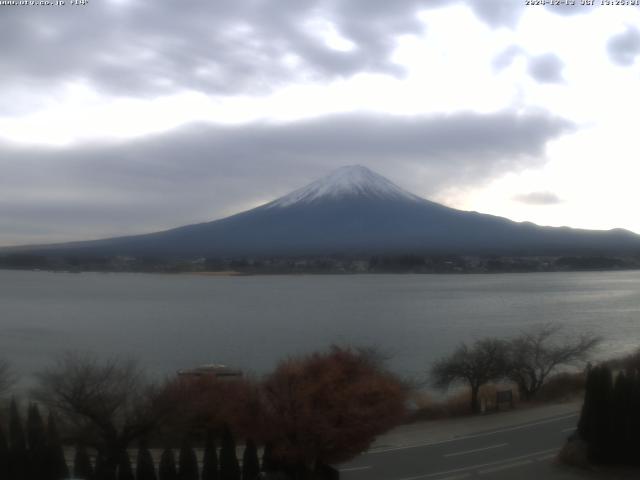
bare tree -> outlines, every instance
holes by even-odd
[[[166,410],[154,393],[154,389],[145,379],[141,370],[135,361],[114,359],[108,360],[100,360],[92,355],[75,353],[68,353],[58,358],[53,366],[38,375],[39,385],[34,391],[34,397],[59,413],[69,426],[73,428],[78,439],[94,446],[104,457],[106,471],[113,472],[118,462],[120,454],[134,440],[148,435],[160,422]]]
[[[552,323],[548,323],[517,336],[509,342],[509,358],[507,372],[507,377],[517,384],[521,398],[527,400],[533,398],[543,385],[548,377],[560,367],[574,364],[586,360],[598,344],[602,341],[601,337],[586,333],[573,338],[561,336],[562,326]]]
[[[204,436],[209,430],[220,431],[224,425],[228,425],[236,435],[247,437],[254,436],[261,421],[262,412],[259,386],[257,382],[248,377],[236,378],[231,377],[221,378],[203,376],[198,378],[180,377],[165,382],[161,392],[163,399],[167,404],[179,406],[162,426],[162,433],[165,437],[179,439],[186,435]]]
[[[436,361],[431,370],[432,383],[439,388],[447,388],[452,384],[459,382],[467,383],[471,390],[470,408],[476,414],[480,409],[478,396],[480,387],[490,381],[497,380],[505,376],[507,361],[507,345],[504,341],[493,338],[487,338],[475,341],[470,347],[463,343],[451,355]]]

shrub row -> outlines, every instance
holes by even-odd
[[[588,459],[593,463],[610,464],[640,465],[640,458],[637,451],[637,435],[640,430],[640,370],[622,371],[614,376],[611,369],[606,365],[591,368],[587,376],[584,402],[578,426],[578,434],[586,442]]]
[[[236,454],[236,442],[228,428],[223,429],[220,449],[218,449],[214,435],[208,434],[202,460],[199,464],[194,448],[188,440],[183,441],[176,459],[173,449],[167,448],[162,452],[157,468],[146,442],[141,442],[134,466],[126,449],[121,450],[115,468],[109,467],[99,447],[93,459],[84,445],[77,445],[71,469],[67,464],[54,417],[50,414],[46,426],[36,404],[29,405],[26,425],[22,420],[16,402],[11,401],[7,435],[0,424],[0,480],[64,480],[70,477],[87,480],[256,480],[261,470],[256,444],[249,439],[246,443],[241,467]]]

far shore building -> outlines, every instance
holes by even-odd
[[[243,374],[242,370],[230,367],[220,364],[206,364],[191,369],[179,370],[177,374],[179,378],[188,380],[207,379],[241,378]]]

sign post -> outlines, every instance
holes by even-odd
[[[496,410],[500,410],[500,403],[509,403],[509,408],[514,409],[513,394],[511,390],[505,390],[503,391],[496,391]]]

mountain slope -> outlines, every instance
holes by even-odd
[[[150,234],[36,248],[30,249],[41,253],[87,255],[117,255],[191,257],[286,255],[426,253],[487,254],[515,254],[519,255],[640,252],[640,236],[624,230],[597,231],[537,226],[528,222],[518,223],[500,217],[452,209],[410,194],[383,177],[362,166],[350,166],[339,169],[327,176],[270,203],[223,219]]]

